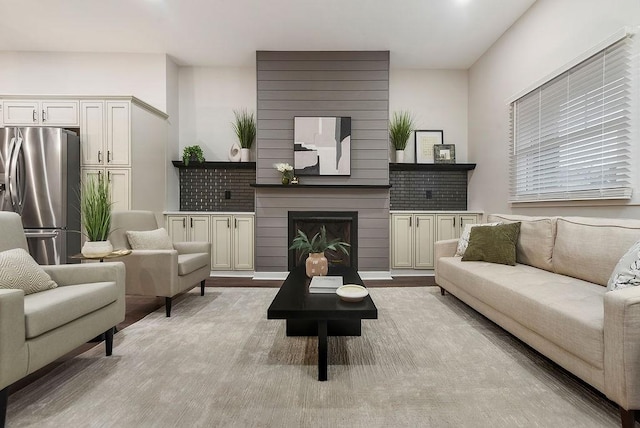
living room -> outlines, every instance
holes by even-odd
[[[185,146],[200,145],[208,162],[226,162],[236,137],[233,130],[234,110],[247,108],[258,115],[258,136],[249,158],[256,163],[255,195],[256,235],[255,277],[283,280],[287,270],[287,212],[303,188],[288,191],[267,187],[281,180],[273,162],[293,162],[293,148],[264,156],[265,130],[261,125],[260,55],[265,52],[382,52],[389,56],[385,114],[408,110],[415,118],[415,129],[443,129],[445,144],[454,144],[456,164],[476,164],[467,176],[465,211],[487,215],[496,213],[531,216],[574,216],[625,219],[640,218],[638,191],[625,200],[513,202],[510,184],[510,103],[556,76],[624,30],[640,26],[640,6],[637,1],[522,0],[507,6],[495,1],[411,2],[401,8],[379,2],[331,3],[332,7],[282,0],[277,6],[256,4],[199,4],[200,13],[177,13],[183,6],[160,1],[121,2],[95,8],[76,2],[5,4],[13,17],[31,15],[38,28],[54,17],[74,23],[69,28],[48,28],[39,36],[13,21],[0,30],[0,96],[4,99],[61,97],[82,99],[132,96],[168,116],[159,139],[147,139],[139,150],[161,158],[162,170],[154,172],[154,193],[133,187],[131,209],[143,202],[164,223],[164,213],[181,213],[180,169],[174,166]],[[584,425],[611,426],[619,424],[618,409],[604,395],[532,350],[459,301],[443,303],[433,286],[426,296],[413,295],[413,287],[371,288],[385,328],[372,333],[373,321],[363,322],[365,344],[356,345],[351,339],[330,341],[329,382],[336,380],[338,390],[315,385],[315,342],[287,342],[282,330],[259,330],[267,321],[264,313],[276,290],[266,288],[251,295],[252,288],[237,288],[231,296],[216,292],[211,302],[191,292],[175,305],[171,322],[153,314],[149,325],[127,335],[114,336],[114,362],[94,350],[37,381],[9,398],[8,426],[55,425],[66,419],[69,425],[168,426],[191,424],[197,426],[357,425],[444,426],[466,423],[481,426],[552,426],[578,420]],[[389,189],[342,189],[338,195],[322,188],[317,204],[304,205],[304,209],[319,209],[336,200],[330,211],[351,202],[343,211],[360,211],[360,267],[364,281],[391,277],[388,195]],[[110,371],[135,383],[125,386],[126,396],[104,401],[93,388],[64,391],[57,399],[69,401],[53,406],[43,391],[61,388],[75,376],[87,376],[94,364],[107,378]],[[458,359],[468,378],[479,377],[456,390],[443,387],[451,380],[442,373],[429,373],[421,358],[451,370],[434,342],[448,340],[429,329],[455,330],[465,320],[468,324],[442,352],[471,353]],[[195,352],[181,368],[165,363],[159,354],[154,360],[125,363],[128,344],[136,340],[164,342],[164,350],[178,344]],[[173,373],[141,371],[146,376],[166,376],[165,386],[180,390],[195,386],[182,397],[137,377],[136,367],[146,364],[172,368]],[[370,150],[385,153],[372,160],[384,165],[386,177],[373,176],[373,185],[389,185],[388,164],[395,156],[385,137]],[[191,27],[206,35],[176,50],[168,50],[175,31]],[[365,184],[372,179],[355,167],[350,178],[307,179],[307,183]],[[188,320],[193,316],[196,324],[228,347],[207,352],[196,345],[203,337]],[[197,397],[210,394],[198,377],[221,380],[205,410],[198,410]],[[441,301],[429,314],[400,317],[423,298],[422,306]],[[93,408],[108,403],[112,420],[88,417],[82,408]],[[389,384],[405,385],[408,392],[394,389],[384,398],[384,384],[359,380],[378,376]],[[273,372],[296,368],[282,380],[289,392],[271,385]],[[501,384],[500,366],[486,362],[492,359],[506,364],[511,383]],[[250,306],[255,314],[218,312],[236,305]],[[405,163],[416,163],[413,135],[405,152]],[[430,387],[422,389],[411,378],[412,367]],[[560,404],[545,396],[560,389],[564,394]],[[138,393],[146,397],[129,408],[127,398]],[[397,367],[377,366],[387,359],[397,359]],[[272,332],[281,336],[273,343],[262,346]],[[524,402],[540,400],[540,407],[527,409]],[[464,388],[484,396],[481,400],[464,394]],[[412,331],[409,323],[426,322],[418,331]],[[514,399],[519,387],[524,388],[522,403]],[[239,325],[254,330],[254,334],[233,330]],[[454,325],[438,327],[438,316]],[[253,394],[236,385],[244,382],[254,390]],[[199,50],[206,52],[205,59],[195,60]],[[637,183],[637,171],[632,170],[632,184]],[[348,394],[351,388],[365,403]],[[193,411],[192,418],[175,416]],[[65,410],[64,417],[48,413]],[[393,301],[392,292],[404,295]],[[519,354],[509,362],[505,355]],[[250,400],[262,400],[253,408]],[[236,361],[228,366],[217,361]]]

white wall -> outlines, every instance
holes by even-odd
[[[0,52],[0,94],[9,95],[132,95],[163,111],[166,111],[166,54],[87,53],[37,52]]]
[[[255,67],[237,68],[179,67],[180,107],[179,111],[180,119],[180,157],[183,147],[197,144],[201,146],[207,161],[228,161],[228,153],[232,144],[238,141],[231,124],[234,119],[233,110],[245,108],[255,113],[256,109],[257,91],[256,74]],[[255,160],[255,144],[252,149],[251,160]]]
[[[466,70],[442,70],[398,69],[391,68],[390,72],[389,93],[389,111],[391,116],[395,111],[407,110],[414,116],[417,130],[444,130],[444,144],[456,144],[456,163],[476,162],[472,157],[468,156],[467,116],[468,112],[468,74]],[[415,141],[412,135],[405,150],[405,162],[415,162]],[[393,153],[390,159],[394,160]]]
[[[569,206],[512,206],[508,203],[509,187],[509,165],[508,161],[509,129],[509,98],[563,66],[601,42],[625,26],[636,26],[640,24],[640,0],[538,0],[469,70],[469,157],[478,164],[470,179],[469,198],[469,209],[482,210],[488,213],[497,212],[510,212],[534,215],[569,215],[623,217],[640,217],[640,206],[611,206],[607,204],[598,204],[594,206],[580,206],[576,203]]]
[[[167,109],[166,111],[169,116],[168,123],[168,132],[167,145],[165,153],[166,165],[166,204],[165,208],[168,210],[179,210],[179,170],[172,165],[171,161],[179,159],[181,154],[179,148],[179,77],[179,68],[173,60],[167,56],[166,59],[166,99]]]

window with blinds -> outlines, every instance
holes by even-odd
[[[601,199],[631,199],[631,155],[630,151],[632,91],[631,87],[632,59],[631,37],[626,37],[511,103],[510,202]]]

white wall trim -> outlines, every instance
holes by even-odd
[[[392,280],[391,271],[359,271],[358,273],[363,281],[368,280]],[[254,272],[253,277],[254,280],[285,280],[289,272]]]

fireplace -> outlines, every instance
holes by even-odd
[[[349,255],[345,255],[341,250],[336,252],[329,250],[324,253],[330,265],[340,265],[354,267],[357,271],[358,265],[358,251],[357,247],[358,239],[358,213],[355,211],[288,211],[288,241],[289,245],[297,234],[297,230],[302,230],[310,239],[317,233],[319,233],[321,226],[325,226],[328,240],[339,238],[343,241],[350,244]],[[300,264],[304,264],[305,258],[300,256],[299,251],[293,250],[288,250],[288,267],[290,271]]]

